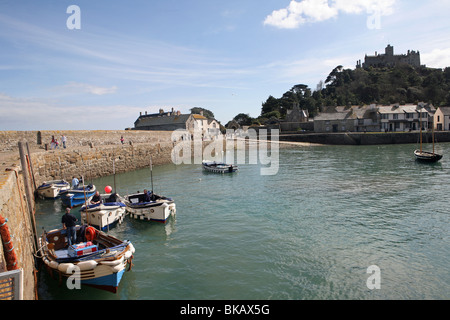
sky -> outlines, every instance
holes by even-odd
[[[394,54],[403,54],[410,50],[420,51],[421,63],[434,68],[450,67],[450,0],[413,1],[409,0],[257,0],[188,0],[131,0],[127,1],[107,0],[0,0],[0,130],[122,130],[133,126],[140,113],[176,110],[188,114],[193,107],[207,108],[224,125],[241,112],[256,117],[260,115],[262,103],[270,96],[278,98],[297,84],[306,84],[313,90],[338,64],[354,70],[357,60],[364,60],[364,56],[383,52],[388,43],[394,47]]]

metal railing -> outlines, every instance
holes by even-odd
[[[0,300],[23,300],[23,269],[17,269],[19,270],[7,271],[9,272],[0,273]]]

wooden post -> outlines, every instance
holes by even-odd
[[[36,229],[36,225],[34,211],[35,213],[34,200],[34,196],[32,190],[31,182],[28,169],[26,153],[25,152],[25,147],[23,142],[18,142],[20,157],[22,170],[22,174],[24,182],[25,192],[27,202],[29,210],[30,218],[31,223],[34,235],[34,245],[36,251],[38,247],[38,241]]]

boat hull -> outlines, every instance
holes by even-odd
[[[427,162],[431,163],[436,162],[442,159],[443,156],[439,154],[435,153],[428,152],[417,150],[415,150],[414,153],[417,161],[423,162]]]
[[[105,242],[105,239],[113,239],[114,244],[99,251],[75,257],[67,255],[67,245],[66,234],[65,230],[54,230],[44,234],[39,239],[39,245],[42,249],[42,260],[51,276],[58,275],[59,279],[64,278],[70,278],[79,282],[80,285],[87,285],[111,292],[116,293],[127,266],[131,266],[131,261],[135,250],[131,242],[127,241],[122,242],[115,238],[102,233],[101,239]],[[66,284],[69,285],[69,280]]]
[[[121,224],[126,214],[126,207],[124,203],[119,202],[110,203],[93,205],[89,205],[86,210],[85,206],[83,206],[80,211],[81,218],[82,224],[90,224],[98,229],[103,231],[107,231],[112,228],[117,224]]]
[[[166,223],[168,218],[171,216],[175,216],[176,212],[176,207],[175,203],[164,202],[156,205],[151,205],[140,207],[127,206],[126,209],[131,218],[138,220],[153,221],[164,223]]]
[[[65,191],[59,194],[64,205],[72,208],[78,206],[82,205],[91,200],[96,191],[96,189],[94,185],[93,187],[85,190],[81,189],[70,189]]]
[[[229,173],[233,173],[238,171],[238,167],[231,164],[217,163],[215,162],[203,161],[202,164],[203,169],[208,172],[224,174]]]
[[[50,199],[54,199],[60,196],[60,193],[70,189],[70,184],[67,182],[63,180],[54,180],[52,181],[47,181],[37,188],[37,193],[41,198]]]

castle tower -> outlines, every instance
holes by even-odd
[[[386,56],[394,56],[394,47],[389,44],[388,45],[385,49],[385,52]]]

